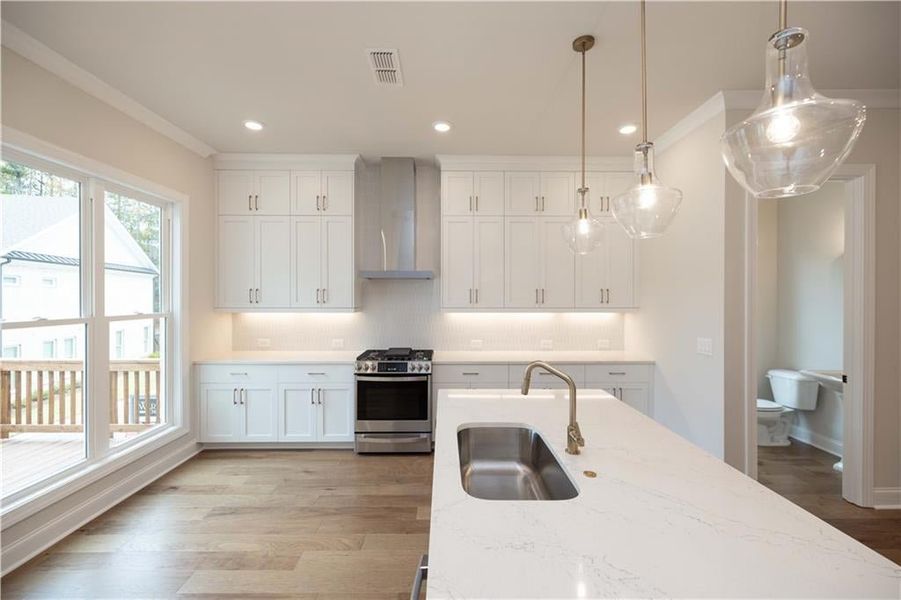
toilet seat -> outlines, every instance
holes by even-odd
[[[765,399],[757,399],[757,412],[779,412],[784,411],[785,407],[773,401]]]

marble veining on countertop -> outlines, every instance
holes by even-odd
[[[901,568],[885,558],[607,394],[593,391],[579,395],[578,416],[587,445],[579,456],[565,455],[565,429],[568,417],[565,391],[536,391],[524,399],[514,390],[442,390],[439,395],[433,485],[427,588],[429,599],[676,597],[811,598],[899,598]],[[525,424],[540,431],[579,488],[579,496],[567,501],[504,501],[475,499],[461,488],[456,432],[463,425],[485,423]],[[583,475],[586,469],[598,472],[594,480]]]
[[[653,360],[644,355],[623,351],[553,351],[531,350],[489,351],[475,350],[449,351],[435,350],[433,364],[486,364],[527,363],[537,359],[562,364],[571,363],[632,363],[653,364]],[[341,363],[352,363],[363,350],[285,351],[264,351],[231,351],[197,360],[195,364],[240,364]]]

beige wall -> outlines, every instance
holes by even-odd
[[[699,446],[720,457],[724,457],[724,263],[725,173],[719,153],[719,138],[724,126],[724,115],[720,113],[673,144],[657,156],[657,172],[664,183],[682,190],[684,197],[680,211],[664,236],[640,242],[640,310],[626,316],[626,347],[648,353],[656,362],[654,413],[655,419]],[[714,355],[706,356],[695,353],[698,337],[712,338]]]
[[[33,63],[4,47],[2,51],[2,123],[50,143],[189,195],[189,247],[191,356],[196,357],[231,348],[230,317],[213,313],[214,285],[213,227],[214,213],[212,163],[114,108],[87,94]]]

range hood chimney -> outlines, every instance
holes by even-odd
[[[413,158],[382,157],[380,165],[379,222],[379,243],[381,270],[369,271],[361,271],[361,277],[369,279],[432,279],[434,275],[431,270],[416,270],[416,197],[415,166]]]

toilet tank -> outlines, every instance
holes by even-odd
[[[770,382],[774,399],[780,405],[801,410],[812,410],[816,409],[819,387],[819,383],[814,379],[794,370],[773,369],[768,371],[767,376]]]

